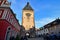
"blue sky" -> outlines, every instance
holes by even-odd
[[[35,24],[36,28],[37,28],[41,27],[50,22],[58,18],[59,16],[60,18],[60,0],[9,0],[7,1],[11,2],[11,6],[10,6],[13,11],[16,15],[17,19],[18,19],[20,24],[21,24],[22,20],[22,10],[25,6],[27,3],[28,1],[34,10],[35,20]]]

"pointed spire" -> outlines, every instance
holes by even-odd
[[[33,10],[28,1],[27,4],[23,9],[24,10]]]

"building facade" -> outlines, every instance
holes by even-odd
[[[46,26],[45,24],[45,29],[46,27],[49,31],[49,34],[54,33],[54,34],[58,34],[60,31],[60,19],[59,18],[53,21],[54,22],[48,23]]]
[[[8,40],[12,37],[14,37],[15,38],[18,33],[19,35],[20,27],[20,26],[17,19],[16,20],[16,15],[15,15],[10,7],[10,3],[6,0],[0,0],[0,40]]]
[[[43,35],[49,33],[48,29],[43,27],[42,27],[38,30],[36,30],[36,35]]]
[[[59,18],[45,25],[41,28],[38,30],[36,32],[37,35],[42,35],[40,34],[44,35],[42,34],[48,34],[46,33],[50,34],[54,33],[55,34],[59,34],[60,30],[60,19]]]

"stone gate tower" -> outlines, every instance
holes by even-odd
[[[28,1],[27,4],[23,9],[22,14],[22,25],[24,26],[25,30],[29,30],[35,26],[34,23],[35,25],[34,18],[34,11],[30,5]]]

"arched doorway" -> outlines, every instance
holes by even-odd
[[[9,40],[10,38],[11,32],[11,28],[9,26],[7,29],[6,36],[6,40]]]
[[[30,33],[28,32],[27,31],[25,35],[28,37],[30,37]]]

